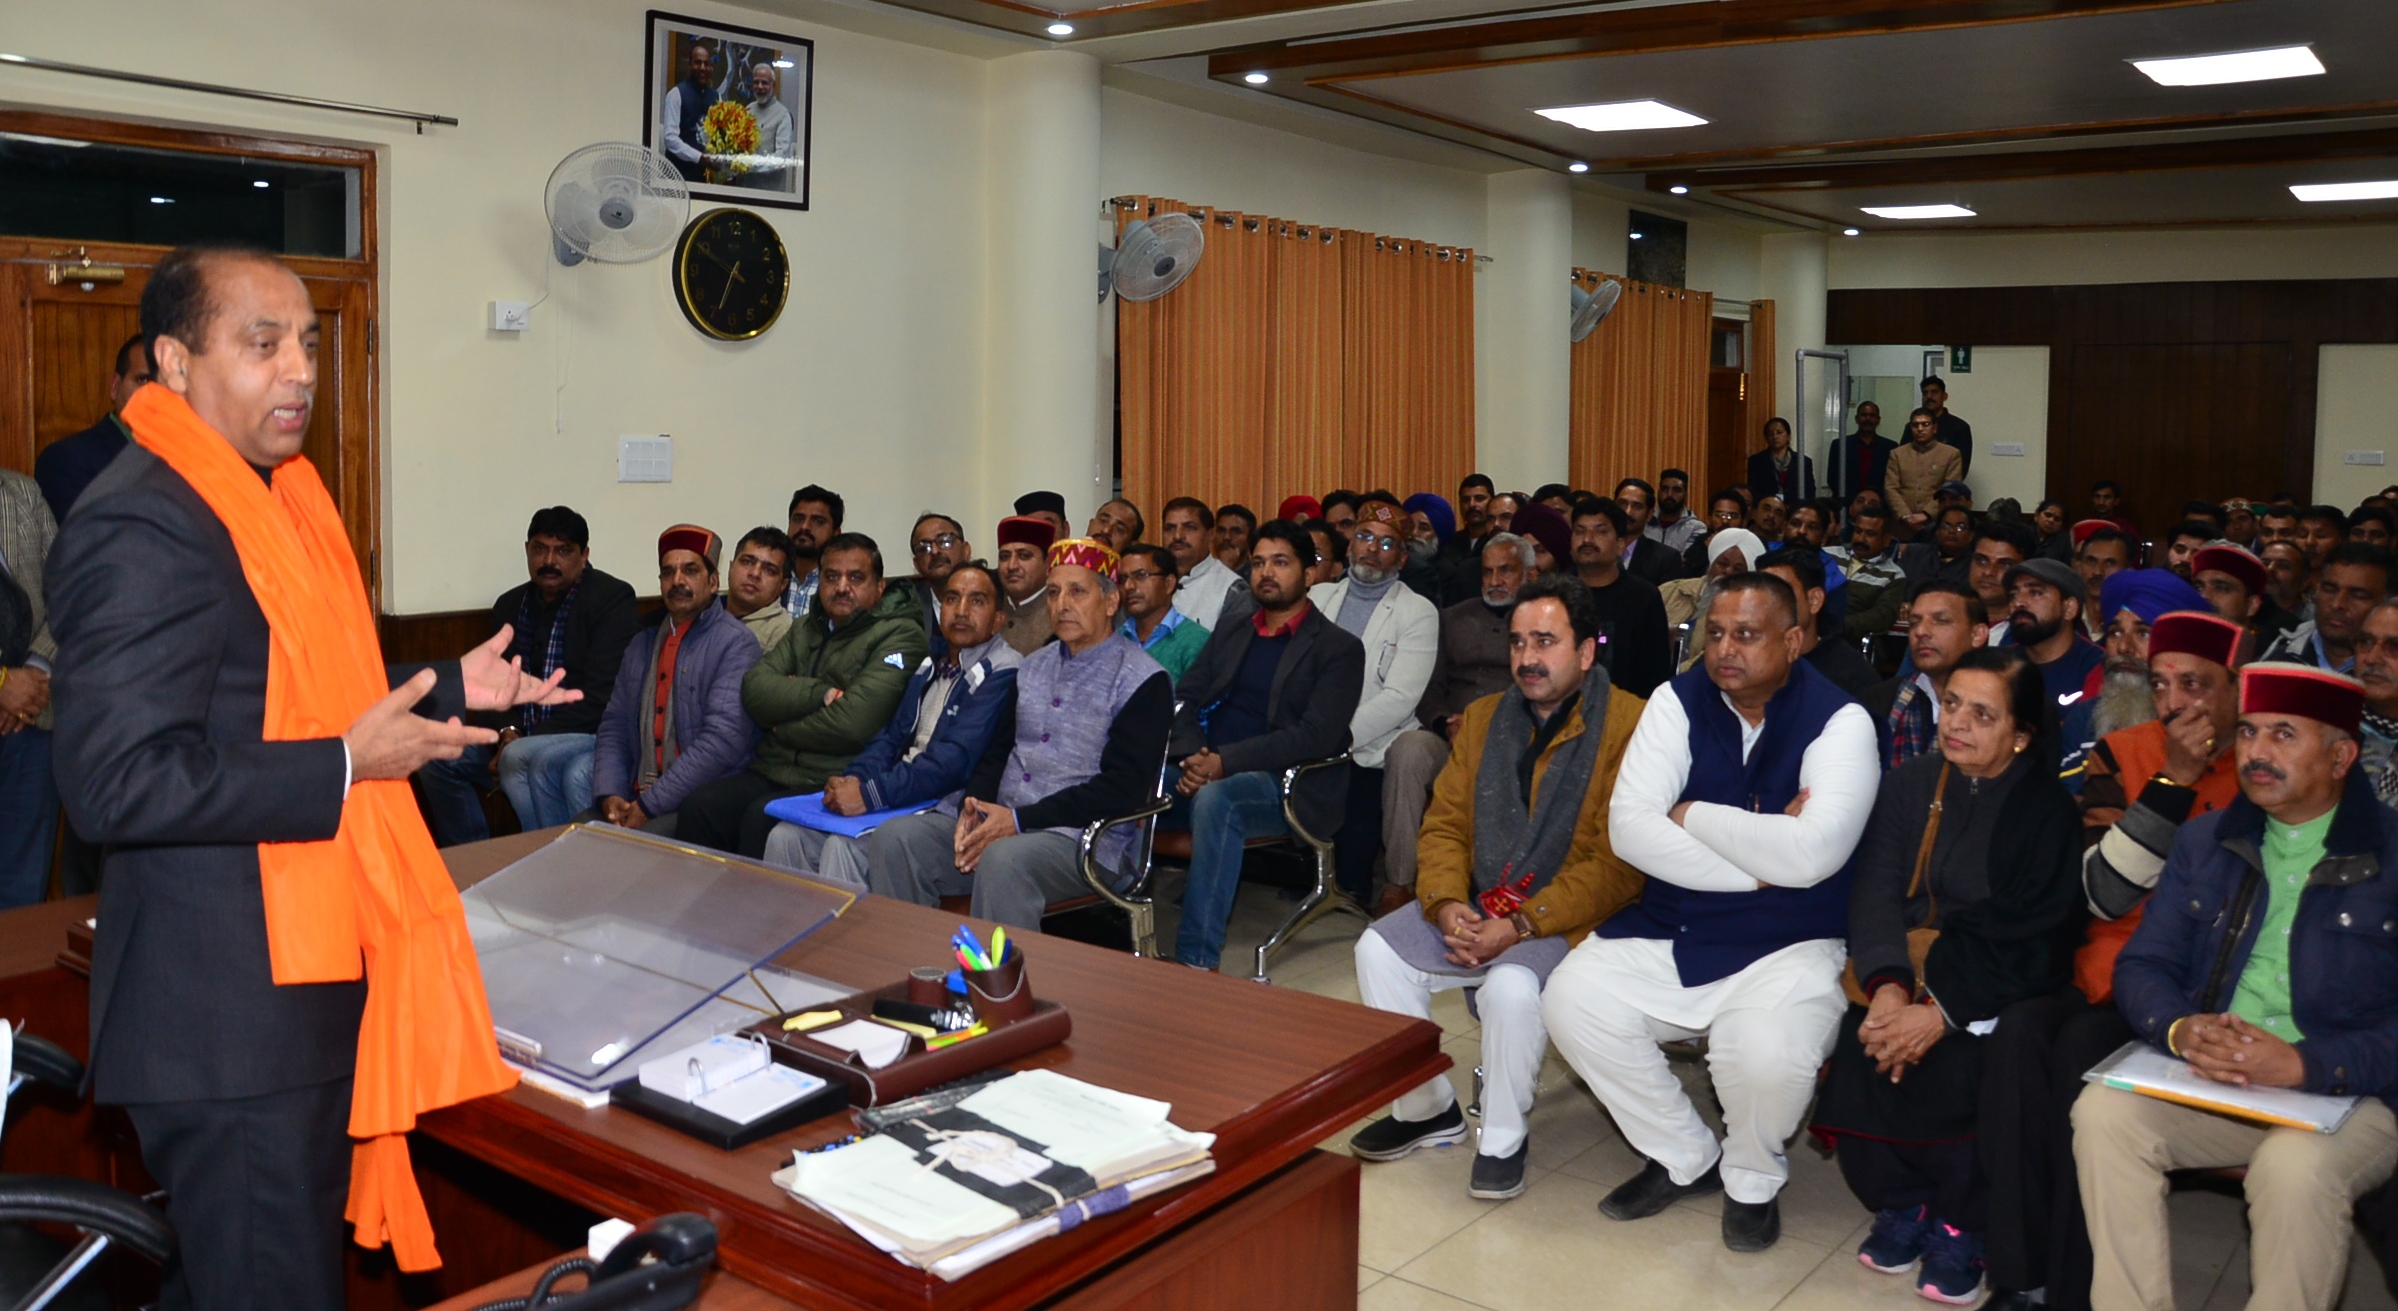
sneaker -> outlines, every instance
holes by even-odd
[[[1721,1226],[1722,1238],[1728,1250],[1745,1253],[1763,1252],[1776,1244],[1780,1233],[1778,1197],[1758,1204],[1740,1202],[1727,1196],[1724,1201]]]
[[[1630,1221],[1655,1215],[1680,1199],[1721,1191],[1718,1167],[1711,1166],[1706,1173],[1687,1185],[1674,1184],[1666,1167],[1651,1159],[1640,1173],[1611,1191],[1598,1207],[1602,1214],[1619,1221]]]
[[[1928,1205],[1907,1210],[1885,1209],[1877,1213],[1871,1231],[1858,1250],[1858,1259],[1865,1268],[1884,1274],[1897,1275],[1914,1271],[1923,1255],[1931,1228]]]
[[[1949,1305],[1970,1306],[1980,1300],[1986,1287],[1986,1267],[1983,1242],[1978,1235],[1964,1232],[1942,1221],[1930,1226],[1917,1285],[1919,1296]]]
[[[1475,1158],[1469,1190],[1470,1197],[1485,1200],[1506,1200],[1522,1194],[1526,1190],[1525,1173],[1529,1144],[1528,1137],[1513,1154],[1503,1157],[1479,1154]]]
[[[1380,1162],[1397,1160],[1424,1148],[1450,1145],[1464,1141],[1469,1131],[1460,1107],[1453,1101],[1440,1115],[1425,1121],[1406,1121],[1390,1115],[1359,1131],[1351,1140],[1350,1149],[1353,1155],[1363,1160]]]

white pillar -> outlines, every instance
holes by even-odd
[[[996,60],[988,65],[986,132],[989,206],[985,236],[988,266],[986,376],[987,428],[982,465],[986,518],[970,532],[979,545],[1016,495],[1035,489],[1059,490],[1068,502],[1068,521],[1079,527],[1106,496],[1099,490],[1107,451],[1101,421],[1097,307],[1094,292],[1101,122],[1099,64],[1089,56],[1068,50],[1043,50]]]
[[[1480,273],[1481,333],[1477,351],[1477,461],[1502,489],[1525,490],[1567,478],[1570,395],[1570,277],[1572,266],[1572,200],[1563,174],[1529,168],[1492,175],[1487,182],[1487,250],[1493,261]]]
[[[1802,348],[1821,349],[1825,344],[1827,304],[1827,237],[1817,232],[1767,234],[1761,242],[1760,296],[1775,301],[1775,412],[1797,423],[1796,392],[1798,381],[1795,351]]]

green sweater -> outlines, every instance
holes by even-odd
[[[910,676],[928,652],[919,603],[912,588],[890,586],[876,608],[835,629],[824,612],[821,592],[805,618],[793,622],[782,640],[749,669],[742,686],[743,707],[762,730],[751,770],[794,792],[818,790],[885,726],[896,710]],[[838,688],[843,696],[827,705],[826,693]]]

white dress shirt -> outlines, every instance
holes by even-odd
[[[699,149],[679,135],[681,124],[681,108],[685,83],[679,80],[666,94],[663,100],[659,125],[659,137],[662,149],[672,158],[688,165],[697,166],[703,158]]]
[[[1669,817],[1688,781],[1691,764],[1690,725],[1680,699],[1668,686],[1648,701],[1626,750],[1612,797],[1610,838],[1616,854],[1651,877],[1694,891],[1745,892],[1767,885],[1805,889],[1830,877],[1849,861],[1869,817],[1881,777],[1871,716],[1853,702],[1838,709],[1801,757],[1800,785],[1809,795],[1800,815],[1760,814],[1717,803],[1693,803],[1679,826]],[[1744,759],[1764,731],[1742,719]]]
[[[1212,555],[1207,555],[1199,566],[1182,578],[1173,601],[1173,608],[1212,631],[1216,629],[1225,598],[1239,575]]]

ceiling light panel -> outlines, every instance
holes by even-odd
[[[1542,117],[1587,131],[1604,132],[1662,129],[1705,125],[1710,120],[1654,100],[1634,101],[1545,108],[1534,111]]]
[[[1939,204],[1871,207],[1862,207],[1862,212],[1881,218],[1900,221],[1976,217],[1976,212],[1962,206],[1944,203]]]
[[[2296,184],[2288,189],[2299,201],[2314,202],[2354,201],[2398,198],[2398,179],[2387,180],[2316,184]]]
[[[2308,45],[2186,57],[2130,60],[2135,68],[2162,86],[2206,86],[2283,79],[2324,74],[2327,70]]]

